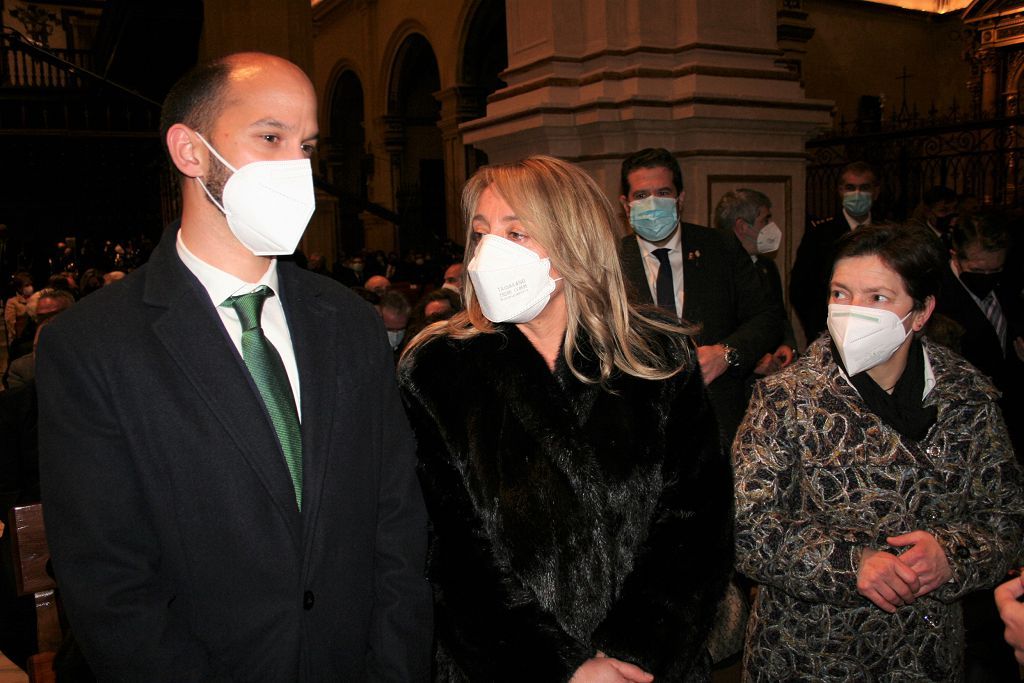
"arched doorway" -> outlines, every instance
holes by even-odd
[[[330,105],[330,136],[326,142],[327,170],[330,183],[347,195],[365,201],[367,197],[367,159],[365,151],[364,104],[363,87],[357,75],[349,69],[340,74],[335,83]],[[345,201],[344,196],[339,204],[339,215],[337,243],[346,254],[353,254],[364,247],[364,229],[359,216],[360,204],[353,201]]]
[[[396,208],[402,220],[399,231],[399,246],[403,253],[411,249],[437,252],[446,234],[444,151],[439,127],[440,105],[434,94],[440,89],[439,68],[433,49],[423,35],[414,33],[407,37],[398,49],[391,73],[389,92],[386,146],[391,158]]]

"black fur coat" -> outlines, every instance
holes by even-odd
[[[728,458],[722,453],[693,350],[665,341],[664,348],[689,368],[664,382],[622,376],[612,379],[613,393],[575,378],[560,355],[554,373],[519,330],[509,324],[498,332],[460,341],[438,336],[416,351],[401,364],[400,383],[419,446],[419,471],[433,527],[428,573],[434,586],[438,681],[565,681],[598,650],[651,671],[659,682],[708,679],[708,666],[703,643],[732,566],[732,480]],[[577,366],[593,377],[594,362],[585,358],[586,344],[582,339]]]

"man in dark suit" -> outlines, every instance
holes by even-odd
[[[754,375],[765,376],[787,367],[794,359],[796,348],[794,331],[786,313],[780,274],[774,260],[767,255],[778,250],[782,237],[781,229],[774,222],[771,211],[772,207],[770,199],[763,193],[750,189],[740,189],[723,194],[715,210],[715,225],[720,231],[733,233],[749,256],[759,277],[761,286],[778,315],[783,321],[783,338],[773,353],[765,353],[754,368]]]
[[[293,252],[314,207],[310,158],[317,140],[316,101],[311,82],[295,65],[271,55],[244,52],[201,65],[175,85],[164,106],[163,133],[172,163],[182,176],[181,229],[169,229],[147,265],[117,284],[97,291],[47,328],[40,339],[39,392],[43,505],[54,568],[74,634],[98,679],[152,681],[427,681],[431,639],[430,594],[424,575],[426,519],[414,467],[414,446],[393,379],[393,363],[379,315],[341,285],[273,257]]]
[[[799,245],[790,276],[790,301],[803,329],[808,344],[816,339],[826,328],[828,289],[835,246],[840,237],[862,225],[870,225],[872,221],[871,209],[879,194],[880,188],[875,172],[867,163],[857,161],[849,164],[843,168],[837,190],[842,206],[841,213],[835,217],[815,221],[806,229]]]
[[[1011,240],[1005,217],[998,212],[990,211],[962,216],[950,233],[952,248],[949,266],[942,274],[942,288],[936,303],[935,314],[954,321],[962,331],[953,344],[966,359],[991,378],[1002,394],[1000,405],[1018,456],[1024,458],[1024,341],[1024,321],[1018,287],[1013,286],[1004,271]]]
[[[622,164],[620,201],[635,232],[623,238],[619,252],[623,271],[636,302],[657,304],[678,317],[702,326],[696,339],[699,364],[722,431],[724,443],[728,448],[746,409],[744,383],[761,356],[776,349],[782,335],[782,321],[767,299],[750,259],[733,235],[678,220],[685,196],[681,171],[675,158],[665,149],[645,149],[628,156]]]

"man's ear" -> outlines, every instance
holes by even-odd
[[[622,207],[628,219],[630,212],[628,198],[624,195],[619,195],[619,201]]]
[[[202,177],[206,175],[206,167],[209,160],[205,149],[200,149],[199,145],[194,144],[192,131],[186,125],[178,123],[169,128],[166,137],[166,143],[171,160],[179,171],[187,177]]]
[[[685,202],[685,191],[680,191],[677,198],[677,210],[681,215]]]

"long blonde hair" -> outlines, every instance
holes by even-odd
[[[618,257],[617,212],[595,181],[579,167],[550,156],[536,155],[511,164],[482,167],[464,186],[461,205],[466,234],[465,264],[473,258],[472,219],[482,192],[489,187],[502,197],[528,230],[531,237],[544,246],[555,270],[562,276],[568,321],[562,355],[573,374],[583,382],[605,384],[615,371],[646,379],[664,379],[683,369],[654,337],[675,339],[680,348],[686,348],[682,338],[694,329],[643,314],[629,303]],[[446,335],[459,340],[496,331],[494,325],[484,317],[469,277],[462,288],[467,309],[448,320],[426,328],[409,345],[407,353],[434,336]],[[577,334],[585,329],[600,369],[597,378],[584,375],[574,363]]]

